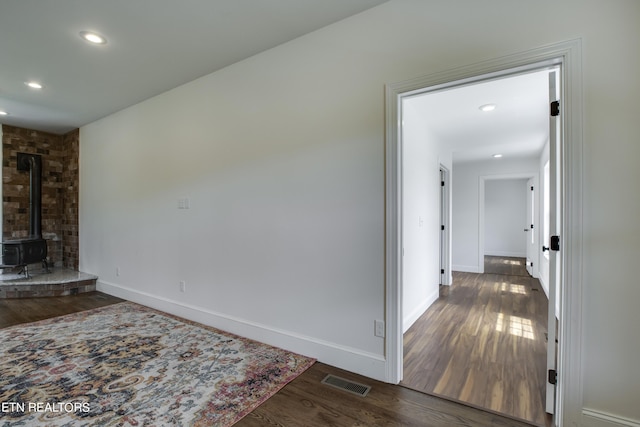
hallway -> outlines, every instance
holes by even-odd
[[[401,384],[406,387],[473,405],[540,425],[545,425],[546,414],[544,409],[545,395],[547,300],[538,280],[527,275],[523,259],[486,256],[484,274],[454,272],[452,287],[441,287],[440,297],[404,335],[404,379]]]

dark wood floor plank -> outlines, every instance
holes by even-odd
[[[275,426],[295,426],[302,425],[310,427],[341,426],[459,426],[500,426],[523,427],[529,425],[490,413],[404,388],[379,382],[320,363],[316,364],[285,387],[282,391],[255,410],[236,425],[240,427]],[[371,390],[365,398],[323,385],[319,382],[329,373],[372,386]]]
[[[489,256],[485,256],[484,273],[487,274],[516,275],[528,277],[529,275],[526,269],[525,259],[516,257]]]
[[[488,412],[405,388],[376,381],[320,363],[316,363],[235,425],[242,427],[269,426],[287,427],[296,426],[316,427],[397,426],[422,427],[426,426],[443,427],[525,427],[529,425]],[[0,301],[0,328],[62,315],[116,303],[123,300],[98,292],[74,296]],[[365,398],[321,384],[322,379],[328,374],[332,374],[373,387]],[[445,369],[448,364],[447,360],[441,359],[432,364],[434,369]],[[459,346],[468,346],[468,338],[459,339]],[[452,334],[456,328],[451,328]]]
[[[538,281],[527,274],[523,259],[513,258],[487,257],[484,274],[454,272],[453,286],[444,288],[441,296],[405,334],[404,349],[405,358],[403,385],[413,389],[453,399],[540,425],[545,425],[549,419],[544,412],[547,299]]]
[[[77,312],[83,311],[125,301],[119,298],[95,291],[70,296],[15,299],[0,299],[0,328],[6,327],[22,323],[27,323]]]

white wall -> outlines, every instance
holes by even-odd
[[[428,131],[425,118],[420,116],[410,100],[404,100],[403,105],[403,144],[402,148],[403,166],[402,185],[403,215],[402,219],[404,256],[402,260],[403,266],[403,332],[406,332],[409,328],[439,296],[440,272],[439,260],[440,210],[432,208],[440,202],[440,179],[439,146],[437,140]]]
[[[640,3],[635,0],[581,0],[521,2],[506,0],[417,1],[395,0],[234,65],[81,128],[80,235],[80,268],[100,276],[101,288],[150,303],[312,355],[339,366],[379,378],[386,377],[384,340],[373,335],[373,319],[384,319],[384,84],[424,76],[578,37],[582,39],[584,118],[583,235],[577,237],[583,246],[583,335],[579,338],[584,353],[580,402],[592,414],[613,414],[621,419],[640,420],[637,324],[640,320],[636,262],[640,257],[640,213],[639,122]],[[177,199],[189,196],[192,209],[177,210]],[[187,293],[178,292],[178,280],[187,282]],[[456,262],[471,265],[463,252]],[[453,173],[453,185],[465,186]]]
[[[490,180],[485,183],[485,255],[516,257],[526,257],[526,240],[527,236],[523,230],[528,227],[526,222],[527,216],[527,199],[528,191],[526,179],[506,179],[504,180]]]
[[[539,166],[538,158],[514,159],[502,158],[476,162],[455,162],[453,169],[452,211],[452,262],[454,271],[482,272],[484,267],[479,248],[485,248],[482,238],[486,241],[488,233],[480,228],[480,224],[484,222],[487,216],[484,212],[480,212],[480,198],[481,182],[489,183],[495,180],[516,179],[537,175]],[[521,233],[524,228],[524,223],[520,228]]]

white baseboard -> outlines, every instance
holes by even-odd
[[[314,358],[323,363],[363,375],[370,378],[385,381],[386,373],[386,361],[384,356],[375,354],[292,332],[271,327],[236,317],[214,312],[204,308],[177,302],[164,297],[154,295],[104,281],[98,281],[96,290],[177,316],[260,342],[310,357]]]
[[[453,265],[452,267],[452,271],[465,272],[474,273],[478,273],[481,271],[480,270],[477,265],[473,266],[457,265]]]
[[[492,256],[505,257],[526,258],[526,252],[522,252],[500,251],[485,251],[485,256]]]
[[[407,315],[403,316],[403,334],[408,330],[427,309],[439,298],[439,289],[436,289],[433,293],[428,296],[413,312]]]
[[[627,418],[599,411],[584,408],[582,413],[583,417],[582,423],[584,427],[640,427],[640,421]]]
[[[543,275],[539,273],[538,277],[537,277],[544,292],[548,300],[549,297],[548,286],[548,285],[544,280]]]

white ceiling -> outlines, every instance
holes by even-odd
[[[207,74],[382,3],[386,0],[80,0],[0,0],[0,109],[10,114],[0,117],[0,123],[57,133],[64,133]],[[79,31],[93,30],[107,37],[108,43],[102,46],[89,45],[79,37]],[[23,83],[28,80],[38,80],[45,88],[35,92]]]
[[[454,162],[485,160],[492,159],[492,154],[503,154],[503,158],[495,161],[517,157],[527,157],[538,156],[548,138],[549,118],[549,86],[548,77],[549,71],[545,70],[437,92],[419,95],[408,100],[419,111],[431,133],[447,147],[452,148]],[[482,112],[479,107],[486,104],[496,104],[496,110],[489,112]]]
[[[10,114],[0,117],[0,123],[57,133],[64,133],[273,47],[387,1],[385,0],[57,0],[0,0],[0,109]],[[502,153],[505,158],[538,155],[547,138],[548,128],[547,72],[544,71],[418,96],[411,100],[422,112],[431,132],[453,149],[455,162],[490,158],[493,153]],[[91,45],[79,38],[79,31],[94,30],[106,36],[109,42],[102,46]],[[40,81],[45,88],[35,92],[23,83],[31,79]],[[478,106],[494,102],[498,109],[489,113],[480,112]]]

